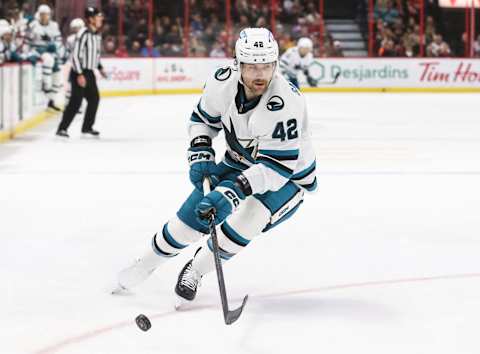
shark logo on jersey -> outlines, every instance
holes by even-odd
[[[238,139],[240,144],[242,145],[249,154],[251,156],[255,159],[258,152],[258,141],[255,139]]]
[[[228,68],[220,68],[216,71],[215,75],[215,79],[219,81],[226,81],[231,75],[231,68],[227,67]]]
[[[271,111],[278,111],[284,108],[284,103],[283,99],[279,96],[275,95],[276,96],[272,96],[267,103],[267,109]]]
[[[238,139],[231,119],[230,120],[230,130],[227,129],[226,125],[222,123],[224,131],[228,146],[230,149],[230,154],[238,161],[244,163],[248,161],[253,164],[255,161],[252,155],[255,153],[255,146],[250,146],[252,142],[249,139],[248,147],[242,146]]]

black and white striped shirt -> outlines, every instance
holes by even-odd
[[[101,35],[97,32],[93,32],[87,28],[82,28],[77,34],[72,57],[72,66],[74,71],[78,74],[82,74],[84,70],[103,69],[100,59],[101,53]]]

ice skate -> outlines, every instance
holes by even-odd
[[[186,303],[193,301],[196,295],[198,287],[200,286],[201,280],[201,275],[193,268],[192,263],[193,260],[190,260],[183,268],[178,277],[177,283],[175,287],[175,292],[177,297],[176,301],[175,308],[178,309]]]
[[[117,286],[112,290],[112,294],[118,294],[129,291],[147,279],[154,271],[159,265],[158,258],[155,254],[151,254],[135,260],[134,264],[126,268],[119,273],[117,280]]]

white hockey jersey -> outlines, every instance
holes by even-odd
[[[4,42],[0,39],[0,64],[7,62],[9,60],[8,57],[8,53],[9,53],[6,46],[5,46]]]
[[[283,74],[292,77],[297,77],[298,72],[305,72],[312,63],[314,59],[311,52],[301,58],[298,47],[292,47],[287,50],[280,58],[280,69]]]
[[[15,45],[11,42],[9,43],[0,39],[0,64],[7,62],[12,60],[12,56],[14,52],[15,54],[16,49]]]
[[[12,22],[12,25],[15,44],[17,48],[21,48],[22,47],[24,43],[28,25],[28,20],[22,17],[17,20],[18,21]]]
[[[224,67],[216,71],[207,81],[201,98],[192,114],[189,125],[189,132],[191,139],[205,134],[213,138],[222,130],[225,135],[227,150],[222,161],[227,165],[243,173],[250,183],[253,194],[277,191],[290,180],[309,192],[316,189],[316,175],[315,155],[310,138],[305,100],[301,93],[284,78],[276,72],[267,90],[261,97],[247,102],[240,74],[234,67]]]
[[[37,20],[33,20],[28,26],[26,42],[28,46],[30,54],[31,53],[43,54],[46,51],[48,46],[54,44],[56,47],[56,52],[61,51],[63,46],[62,39],[58,24],[54,21],[50,20],[48,24],[44,26]]]
[[[76,39],[76,34],[72,34],[67,37],[65,48],[65,59],[68,60],[69,60],[73,52]]]

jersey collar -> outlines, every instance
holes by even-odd
[[[253,109],[257,106],[260,101],[262,97],[263,96],[259,96],[253,99],[248,101],[246,97],[245,89],[241,81],[239,81],[237,87],[237,93],[235,97],[235,103],[239,114],[244,114]]]

